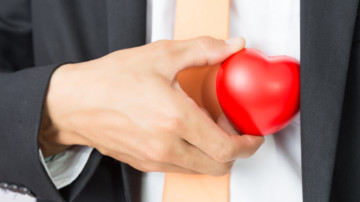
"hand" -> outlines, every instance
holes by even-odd
[[[221,114],[217,120],[217,123],[220,128],[224,130],[224,132],[225,132],[230,135],[235,136],[235,138],[241,138],[245,145],[248,144],[252,144],[253,135],[243,134],[242,134],[235,129],[229,121],[224,114]],[[260,136],[258,137],[263,139],[264,142],[264,136]],[[240,136],[240,137],[237,136],[241,135]]]
[[[218,117],[217,122],[218,126],[224,130],[227,134],[234,135],[242,135],[236,130],[235,129],[228,120],[224,114],[222,114]]]
[[[247,137],[227,134],[220,128],[188,97],[182,92],[176,88],[174,79],[178,71],[189,67],[219,64],[232,54],[243,48],[244,42],[241,38],[233,40],[230,44],[208,37],[202,37],[196,39],[181,41],[161,41],[135,48],[117,51],[98,59],[83,63],[62,65],[54,74],[51,80],[47,97],[45,115],[39,138],[40,145],[45,155],[51,155],[75,144],[92,146],[102,153],[132,166],[143,171],[155,171],[193,173],[201,173],[213,175],[222,175],[231,170],[233,159],[247,157],[253,154],[263,142],[263,138],[255,136]]]

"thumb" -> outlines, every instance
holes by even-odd
[[[220,64],[227,58],[238,51],[245,47],[245,39],[242,37],[233,38],[228,40],[221,40],[210,37],[199,37],[194,39],[174,41],[174,43],[170,51],[174,54],[172,58],[173,60],[173,64],[175,64],[170,71],[168,77],[170,79],[174,78],[177,73],[182,70],[187,68],[207,66]]]

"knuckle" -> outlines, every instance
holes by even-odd
[[[156,162],[168,162],[171,151],[165,144],[159,142],[157,143],[152,143],[148,148],[145,154],[145,158],[149,161]]]
[[[250,150],[249,151],[245,157],[246,158],[248,158],[252,156],[256,153],[257,149],[258,148],[254,148]]]
[[[229,146],[224,146],[217,155],[215,160],[221,163],[226,163],[230,161],[234,158],[236,152],[234,148]]]
[[[173,42],[169,40],[161,40],[156,42],[155,41],[156,50],[160,52],[162,54],[167,54],[171,53],[174,48],[174,42]]]
[[[230,162],[223,164],[222,168],[220,170],[220,174],[223,175],[224,175],[230,172],[233,166],[233,162]]]
[[[196,39],[197,43],[198,50],[196,50],[200,52],[203,53],[198,55],[196,61],[199,62],[195,64],[200,65],[208,65],[213,63],[212,59],[214,55],[214,47],[216,47],[217,41],[213,38],[205,36],[201,36],[203,37],[199,37]],[[202,57],[199,57],[200,56]]]
[[[263,143],[264,145],[265,140],[265,139],[266,138],[262,137],[260,138],[259,139],[259,145],[260,147]]]
[[[185,155],[184,158],[186,159],[183,164],[184,165],[192,170],[203,170],[203,166],[201,165],[200,161],[195,160],[188,156],[188,157],[187,159]]]
[[[261,146],[264,142],[265,140],[263,136],[253,136],[254,138],[249,139],[249,143],[250,143],[252,147],[257,148]]]
[[[159,129],[162,133],[169,134],[176,134],[181,133],[181,132],[184,128],[184,126],[185,124],[183,119],[182,116],[178,115],[172,115],[174,116],[169,116],[163,119],[159,125]]]
[[[206,36],[201,36],[203,37],[198,37],[197,40],[197,42],[200,48],[204,49],[202,50],[207,50],[213,47],[214,45],[214,39],[210,37]]]
[[[253,154],[253,152],[249,150],[247,152],[243,153],[242,158],[248,158],[252,156]]]
[[[172,54],[171,53],[174,48],[174,44],[172,41],[168,40],[161,40],[148,44],[148,53],[150,54],[157,59],[166,59],[170,57],[171,57]]]
[[[230,172],[233,166],[233,161],[226,163],[220,165],[218,169],[213,171],[214,172],[210,173],[210,175],[217,176],[221,176],[225,175]]]
[[[175,116],[170,118],[166,121],[166,128],[171,131],[176,131],[180,130],[183,126],[183,122],[182,118],[179,117],[179,116]]]
[[[249,148],[245,157],[246,158],[248,158],[255,154],[256,152],[259,148],[264,142],[265,141],[264,137],[256,137],[256,138],[249,140]]]

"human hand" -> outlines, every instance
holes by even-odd
[[[128,164],[142,171],[154,171],[192,173],[201,173],[213,175],[222,175],[230,171],[234,159],[247,157],[253,154],[263,142],[263,137],[254,136],[246,137],[228,134],[220,128],[185,94],[175,87],[175,76],[181,70],[189,67],[219,64],[232,54],[244,47],[243,39],[237,39],[228,44],[223,41],[207,37],[202,37],[196,39],[181,41],[161,41],[135,48],[117,51],[98,59],[82,63],[62,65],[54,74],[51,80],[46,101],[46,107],[44,119],[39,137],[40,146],[45,155],[51,155],[62,150],[71,145],[87,145],[95,148],[103,154]]]

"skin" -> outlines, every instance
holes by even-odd
[[[180,41],[160,41],[134,48],[116,51],[101,58],[82,63],[63,65],[56,70],[51,79],[45,105],[42,126],[39,135],[39,143],[44,156],[54,155],[65,150],[72,145],[85,145],[95,148],[103,154],[128,164],[139,170],[147,172],[151,171],[190,173],[199,173],[217,176],[229,173],[235,159],[249,157],[257,150],[264,141],[263,137],[247,135],[238,135],[223,116],[219,117],[216,124],[205,110],[198,106],[179,86],[176,79],[178,72],[189,67],[199,67],[209,65],[218,65],[231,55],[244,47],[245,41],[241,38],[234,39],[228,42],[207,37],[201,37],[195,39]]]

